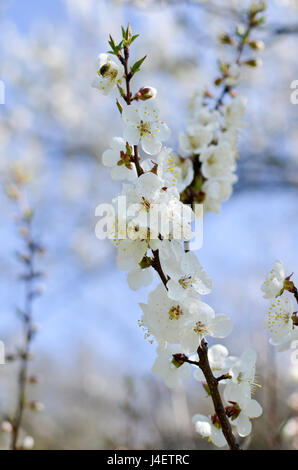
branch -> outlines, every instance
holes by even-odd
[[[128,64],[129,58],[129,47],[125,45],[124,50],[124,57],[119,53],[118,57],[120,61],[124,68],[124,74],[126,86],[126,94],[122,96],[128,106],[133,101],[132,96],[130,88],[130,82],[133,76],[132,72],[128,72],[129,68]],[[167,277],[164,273],[161,265],[159,255],[159,250],[154,250],[153,255],[152,266],[158,274],[166,289],[168,289],[166,285],[168,281]],[[145,173],[140,164],[138,150],[138,145],[135,145],[134,148],[133,162],[134,162],[137,172],[138,177]]]
[[[197,351],[199,358],[198,364],[204,375],[209,388],[211,397],[213,402],[215,411],[221,425],[222,431],[224,435],[229,446],[230,450],[241,450],[233,434],[231,425],[226,414],[225,410],[218,388],[219,378],[221,381],[222,377],[218,378],[214,377],[213,373],[210,366],[208,356],[208,344],[206,340],[202,339],[201,343]]]
[[[11,450],[18,450],[18,439],[23,417],[24,409],[26,405],[26,391],[28,380],[28,369],[30,357],[30,352],[31,342],[34,336],[34,329],[32,317],[32,310],[34,295],[34,282],[35,278],[34,263],[34,257],[38,246],[32,241],[30,232],[31,226],[31,216],[27,217],[25,216],[24,221],[26,222],[26,226],[28,233],[26,240],[26,244],[28,252],[28,257],[26,261],[27,269],[26,275],[23,277],[25,285],[25,293],[24,312],[22,316],[24,325],[24,346],[21,355],[21,363],[18,378],[18,390],[17,407],[12,424],[12,433],[10,446]]]
[[[166,288],[167,290],[167,285],[168,279],[164,273],[161,266],[159,255],[159,251],[157,250],[155,251],[153,251],[153,260],[151,264],[152,266],[159,275],[161,279],[161,280]]]
[[[241,65],[241,60],[245,45],[247,43],[247,39],[249,38],[251,31],[254,27],[251,21],[249,19],[249,23],[247,25],[245,32],[242,37],[240,41],[236,50],[237,52],[237,57],[235,62],[237,65]],[[233,87],[231,86],[225,85],[219,97],[216,102],[215,109],[217,110],[222,106],[225,95],[231,91]]]

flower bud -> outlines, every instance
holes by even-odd
[[[149,268],[152,264],[152,258],[148,257],[149,256],[144,256],[144,257],[139,264],[139,267],[140,265],[141,269],[144,269]]]
[[[218,429],[222,428],[221,427],[221,424],[218,417],[216,413],[213,416],[212,414],[211,421],[212,419],[212,424]]]
[[[143,101],[145,101],[149,99],[153,99],[156,98],[157,94],[157,90],[155,88],[146,86],[147,87],[143,87],[138,91],[136,95],[137,99],[139,99]]]
[[[233,420],[237,419],[241,411],[241,409],[237,403],[233,401],[229,401],[229,403],[232,405],[225,408],[226,415]]]
[[[249,10],[250,15],[253,16],[257,15],[257,14],[262,12],[266,10],[267,6],[266,2],[264,1],[260,1],[262,2],[253,2],[250,7]]]
[[[220,34],[219,39],[221,43],[231,45],[235,45],[235,42],[232,37],[227,34],[228,33],[222,33],[224,34]]]
[[[250,59],[243,62],[243,64],[248,66],[251,67],[257,67],[261,65],[262,65],[262,61],[259,59]]]
[[[249,41],[249,45],[252,49],[256,50],[260,50],[259,51],[264,49],[265,47],[265,46],[264,42],[260,40],[255,40],[257,41]]]
[[[178,353],[173,355],[172,364],[177,368],[181,367],[185,362],[185,358],[186,360],[187,358],[184,354]]]
[[[27,406],[33,411],[40,412],[44,410],[44,405],[40,402],[36,401],[32,401],[27,404]]]
[[[7,433],[11,433],[13,429],[12,424],[8,421],[3,421],[1,425],[1,428],[2,432]]]
[[[32,436],[26,436],[24,439],[21,447],[25,450],[31,450],[34,446],[34,440]]]
[[[36,376],[30,376],[28,380],[29,383],[33,385],[38,383],[38,377]]]

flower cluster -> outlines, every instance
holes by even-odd
[[[233,184],[237,181],[237,176],[235,175],[237,155],[237,144],[239,129],[243,128],[242,121],[245,110],[245,100],[240,98],[236,98],[222,107],[221,113],[216,109],[210,109],[207,102],[211,100],[204,91],[198,91],[191,101],[186,131],[180,134],[179,138],[181,154],[187,159],[191,159],[200,170],[197,176],[197,197],[199,201],[204,203],[205,212],[210,211],[217,213],[220,211],[222,202],[227,200],[231,196]],[[197,160],[196,164],[193,160]]]
[[[239,132],[243,126],[242,122],[245,110],[246,99],[236,96],[235,88],[241,80],[242,72],[247,67],[257,67],[261,61],[255,57],[243,57],[247,50],[256,52],[263,49],[264,45],[261,41],[252,39],[251,34],[254,29],[261,25],[264,20],[262,13],[266,8],[265,1],[257,4],[252,3],[245,18],[245,25],[237,26],[233,34],[225,33],[219,36],[222,43],[235,50],[235,61],[219,61],[219,75],[214,82],[215,87],[223,87],[219,97],[215,98],[209,90],[199,90],[193,97],[190,103],[185,132],[181,133],[179,139],[181,153],[184,158],[191,160],[194,170],[194,177],[191,183],[182,194],[182,200],[189,203],[198,202],[203,202],[205,212],[210,211],[216,213],[220,211],[222,203],[230,198],[233,190],[233,184],[237,181],[236,170],[236,162],[238,157],[237,144]],[[228,95],[232,99],[226,104],[224,99]]]
[[[292,294],[298,303],[298,291],[291,279],[292,275],[286,276],[286,271],[282,261],[277,261],[264,282],[261,288],[264,294],[264,298],[271,300],[269,311],[266,318],[266,325],[271,335],[270,342],[272,345],[277,346],[279,350],[285,350],[290,348],[294,340],[298,340],[298,320],[297,311],[294,311],[294,304],[292,298]]]
[[[239,358],[235,357],[229,356],[228,349],[221,345],[215,345],[209,349],[208,355],[211,368],[216,377],[230,377],[221,381],[222,387],[224,387],[223,395],[226,403],[225,407],[225,411],[232,426],[236,427],[238,434],[242,437],[248,436],[251,433],[252,425],[250,420],[261,416],[262,412],[262,407],[256,400],[252,399],[252,394],[256,386],[255,381],[255,372],[256,354],[254,350],[250,349],[246,350]],[[216,415],[206,416],[198,414],[193,417],[193,422],[198,433],[212,441],[216,446],[221,447],[226,446],[226,441],[222,431],[221,425]],[[208,394],[208,388],[203,381],[204,377],[198,368],[194,375],[196,379],[201,381]]]
[[[130,287],[135,290],[151,282],[152,278],[151,266],[153,266],[155,253],[161,250],[163,246],[169,239],[178,240],[190,240],[193,236],[191,225],[193,214],[192,209],[179,201],[179,193],[175,187],[166,187],[164,179],[150,170],[142,173],[133,183],[123,185],[121,197],[124,197],[128,208],[126,212],[122,211],[117,198],[113,201],[117,210],[117,225],[111,230],[117,250],[117,264],[119,269],[129,271],[128,280]]]

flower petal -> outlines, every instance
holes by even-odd
[[[127,277],[127,281],[129,286],[132,290],[137,290],[141,288],[142,287],[148,286],[153,280],[153,275],[152,270],[148,268],[146,269],[140,269],[138,268],[128,273]]]
[[[212,336],[216,337],[217,338],[224,338],[230,334],[233,328],[233,324],[231,318],[227,316],[222,314],[217,314],[211,321],[209,325],[212,332]]]
[[[252,425],[248,417],[242,412],[241,412],[237,421],[237,430],[240,436],[243,437],[247,436],[251,433],[252,427]]]
[[[154,155],[160,152],[162,145],[160,141],[155,137],[150,135],[145,135],[141,140],[141,144],[144,151],[150,155]]]
[[[261,406],[256,400],[252,399],[245,408],[245,414],[250,418],[256,418],[262,415],[263,411],[262,407]]]

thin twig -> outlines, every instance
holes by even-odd
[[[40,274],[35,271],[34,264],[36,252],[43,252],[43,248],[33,241],[31,231],[32,214],[30,211],[23,215],[22,221],[25,230],[24,237],[27,253],[23,261],[26,269],[22,277],[24,283],[25,291],[24,308],[20,312],[22,316],[24,335],[24,342],[23,347],[18,355],[20,358],[20,365],[18,379],[17,405],[14,417],[12,421],[12,429],[10,446],[11,450],[16,450],[20,449],[19,442],[19,436],[22,425],[23,417],[27,401],[27,385],[29,381],[28,368],[29,370],[29,362],[31,358],[31,344],[35,334],[35,330],[33,322],[33,303],[39,292],[35,289],[35,283],[36,279]]]

